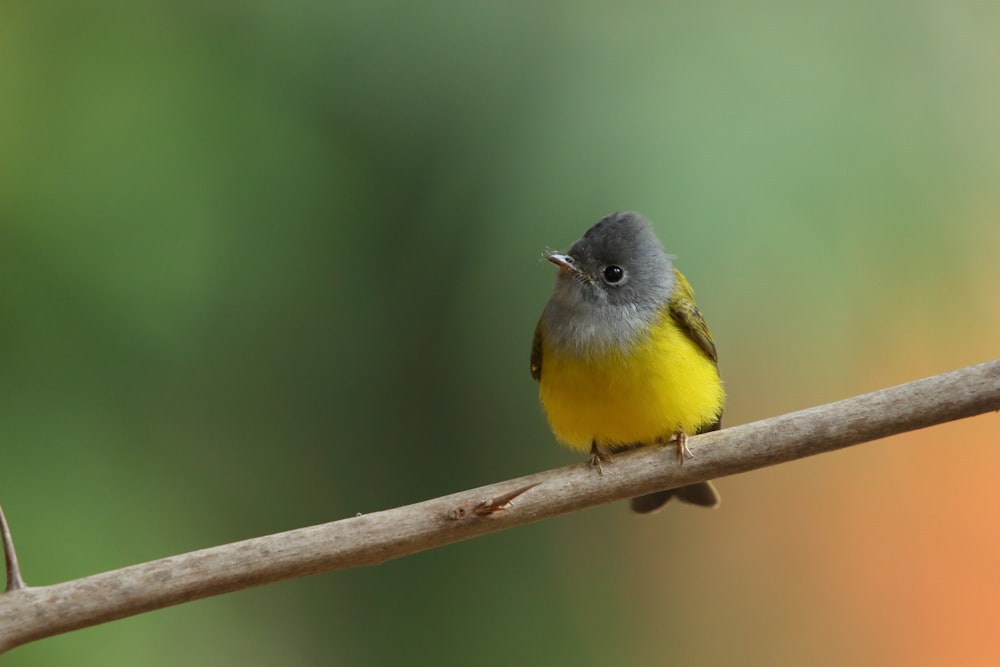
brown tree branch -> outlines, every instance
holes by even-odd
[[[169,557],[50,586],[24,587],[19,575],[0,598],[0,653],[34,640],[187,601],[292,578],[377,563],[492,532],[655,491],[739,473],[965,417],[1000,410],[1000,359],[841,401],[690,438],[689,443],[695,457],[678,467],[674,453],[651,447],[619,456],[601,474],[581,463],[401,507]],[[12,543],[4,541],[9,573],[13,560]]]

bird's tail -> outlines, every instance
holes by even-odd
[[[691,485],[662,491],[637,497],[631,499],[630,504],[632,511],[641,514],[651,513],[659,509],[673,497],[683,502],[708,508],[717,507],[721,501],[720,496],[712,483],[707,481]]]

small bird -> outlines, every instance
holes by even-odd
[[[539,382],[540,399],[556,439],[575,450],[590,451],[592,466],[611,459],[609,453],[675,441],[680,462],[688,455],[686,436],[720,429],[725,395],[718,369],[716,347],[686,278],[674,267],[647,220],[635,212],[618,212],[607,216],[588,230],[566,253],[548,252],[545,258],[559,268],[554,289],[535,329],[531,353],[531,376]],[[701,506],[716,507],[721,499],[710,481],[633,498],[630,507],[639,514],[658,510],[672,497]]]

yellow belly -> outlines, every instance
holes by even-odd
[[[559,440],[575,449],[588,450],[593,442],[608,449],[634,444],[652,444],[659,438],[669,438],[677,429],[692,434],[716,421],[722,411],[724,392],[716,366],[694,342],[693,343],[667,313],[660,324],[652,328],[649,338],[639,342],[630,350],[599,354],[577,355],[554,349],[543,338],[540,396],[553,431]]]

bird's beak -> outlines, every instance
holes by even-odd
[[[546,255],[546,259],[556,265],[562,270],[574,274],[579,273],[579,269],[577,267],[573,258],[568,255],[556,253],[551,253]]]

